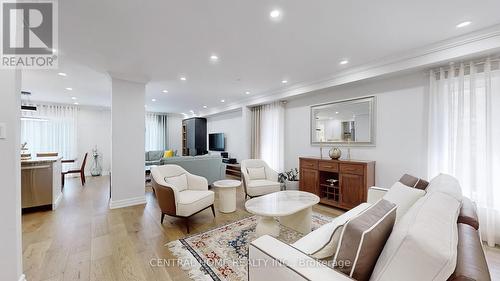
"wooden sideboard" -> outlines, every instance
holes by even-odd
[[[375,185],[375,161],[339,160],[324,159],[312,157],[300,157],[300,190],[314,193],[320,197],[320,203],[348,210],[362,203],[367,201],[368,188]],[[326,181],[333,178],[338,181],[333,185]]]

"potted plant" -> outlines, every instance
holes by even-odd
[[[299,190],[299,173],[297,168],[295,168],[285,172],[278,174],[278,180],[280,183],[284,183],[286,187],[286,190]]]

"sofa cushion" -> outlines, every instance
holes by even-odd
[[[453,197],[458,201],[461,202],[463,197],[460,185],[457,179],[452,176],[445,174],[440,174],[431,180],[426,190],[428,193],[437,192],[441,192],[449,195]]]
[[[308,234],[292,244],[293,247],[317,259],[322,259],[333,256],[337,248],[338,241],[344,225],[348,220],[356,216],[367,208],[372,204],[367,203],[363,203],[337,217],[331,222],[324,225]]]
[[[157,161],[162,159],[164,152],[163,150],[158,150],[160,151],[149,151],[149,159],[147,160],[152,161]]]
[[[247,168],[247,169],[249,180],[261,180],[266,179],[265,167],[259,167],[249,168],[251,167]]]
[[[209,190],[202,191],[196,190],[185,190],[178,193],[177,204],[177,215],[182,216],[189,216],[213,204],[214,200],[214,192]]]
[[[265,180],[251,180],[247,185],[247,191],[248,195],[253,196],[258,196],[271,193],[274,192],[280,191],[280,183],[267,180],[263,179]]]
[[[459,223],[458,226],[458,247],[456,267],[452,275],[447,280],[476,280],[489,281],[491,278],[479,235],[478,231],[471,226]]]
[[[171,185],[177,189],[177,191],[182,191],[187,189],[188,188],[187,177],[185,173],[182,174],[177,176],[167,177],[165,177],[165,181],[166,183]]]
[[[468,198],[467,197],[463,197],[462,201],[462,205],[460,209],[458,220],[457,222],[467,224],[471,226],[477,230],[479,229],[479,222],[475,204]]]
[[[386,200],[395,204],[397,208],[396,222],[398,222],[401,218],[410,208],[417,200],[424,196],[426,192],[423,190],[418,189],[406,186],[400,182],[396,182],[388,191],[382,198]]]
[[[414,204],[395,226],[378,260],[371,277],[372,281],[399,280],[417,281],[426,280],[446,280],[454,270],[456,262],[458,237],[456,225],[460,204],[455,198],[440,192],[432,192],[421,198]]]
[[[343,273],[358,281],[368,281],[379,256],[393,228],[395,222],[397,205],[388,201],[383,199],[368,208],[357,216],[350,220],[344,225],[337,250],[334,259],[334,268]]]

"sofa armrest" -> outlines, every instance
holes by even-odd
[[[249,247],[249,256],[248,271],[249,281],[272,280],[310,280],[352,281],[353,279],[323,264],[303,253],[293,247],[267,235],[265,235],[253,241],[252,241]]]
[[[382,198],[388,190],[389,189],[377,187],[375,186],[371,186],[368,191],[367,202],[371,204],[375,203],[376,202]]]
[[[199,190],[203,191],[208,190],[208,182],[206,178],[197,175],[189,174],[187,179],[188,183],[188,189],[191,190]]]

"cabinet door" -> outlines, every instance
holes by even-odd
[[[351,174],[340,174],[341,194],[341,200],[343,207],[352,208],[364,202],[364,180],[363,176],[359,175]]]
[[[318,177],[318,172],[317,170],[307,169],[301,169],[300,180],[300,190],[303,191],[310,192],[315,194],[317,193]]]

